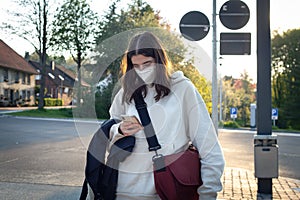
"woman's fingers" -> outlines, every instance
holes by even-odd
[[[123,121],[120,125],[120,128],[122,132],[125,136],[132,135],[143,129],[143,128],[139,123],[135,123]]]

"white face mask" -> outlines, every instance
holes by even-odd
[[[150,84],[154,82],[155,76],[155,66],[150,66],[148,67],[147,67],[141,70],[137,68],[134,68],[139,77],[147,84]]]

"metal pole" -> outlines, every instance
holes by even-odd
[[[220,86],[220,95],[219,93],[220,97],[220,100],[219,105],[220,105],[219,118],[220,123],[222,120],[222,112],[223,114],[222,107],[222,75],[220,78],[220,84],[219,82]]]
[[[270,0],[256,0],[257,8],[257,135],[272,135],[271,106],[271,50],[270,27]],[[272,178],[258,178],[258,193],[268,194],[272,194]]]
[[[218,97],[217,78],[217,65],[216,67],[217,59],[217,55],[216,38],[217,40],[216,34],[217,30],[216,29],[216,0],[213,0],[213,22],[212,26],[213,30],[213,36],[212,40],[213,46],[212,53],[213,58],[212,75],[212,118],[213,124],[215,128],[217,135],[218,133],[218,101]]]

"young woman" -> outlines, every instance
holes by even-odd
[[[155,189],[153,174],[152,159],[154,152],[149,152],[145,134],[138,115],[133,98],[134,92],[142,92],[158,140],[162,148],[157,152],[166,155],[176,153],[187,149],[190,142],[198,149],[202,165],[201,173],[203,185],[197,189],[201,199],[207,200],[212,199],[216,199],[218,191],[222,191],[222,185],[220,181],[224,167],[224,157],[214,128],[204,102],[201,96],[190,80],[179,71],[171,73],[171,64],[164,49],[161,44],[158,38],[149,32],[143,32],[133,37],[123,58],[122,65],[123,78],[122,87],[113,100],[110,110],[111,118],[122,119],[123,115],[137,117],[136,121],[123,119],[121,123],[113,125],[110,131],[111,140],[115,141],[123,137],[130,135],[135,135],[136,142],[132,153],[124,161],[120,163],[117,189],[116,193],[117,199],[126,200],[149,200],[159,199]]]

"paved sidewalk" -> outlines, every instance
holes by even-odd
[[[34,110],[39,108],[36,106],[30,106],[28,107],[0,107],[0,112],[4,113],[4,114],[8,112],[9,111],[15,111],[13,112],[28,110]],[[66,106],[45,106],[44,109],[53,109],[68,108],[73,108],[77,106],[68,105]]]
[[[273,185],[273,195],[267,195],[257,194],[257,180],[254,176],[254,172],[247,170],[239,168],[225,168],[225,170],[222,179],[223,185],[223,189],[218,195],[218,200],[230,200],[251,199],[255,199],[259,200],[268,199],[272,199],[295,200],[300,200],[300,180],[292,179],[281,177],[277,179],[272,179]]]
[[[272,199],[277,200],[277,199],[288,200],[300,200],[300,180],[298,180],[281,177],[277,179],[273,179],[273,196],[263,195],[257,194],[257,185],[256,180],[252,171],[246,170],[239,168],[225,168],[224,174],[222,178],[223,185],[223,189],[218,195],[218,200],[268,200]],[[29,200],[33,199],[42,200],[74,200],[79,199],[80,194],[81,190],[81,186],[71,186],[39,184],[21,183],[10,183],[0,182],[0,200],[11,200],[20,199]]]

